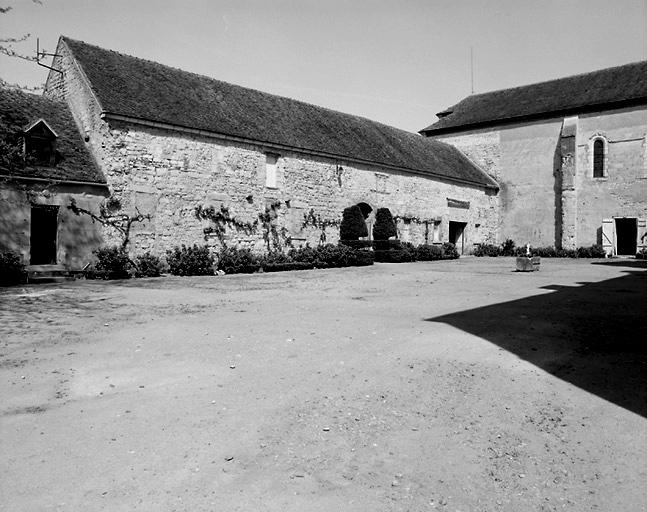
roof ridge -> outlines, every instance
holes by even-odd
[[[233,83],[218,79],[208,75],[187,70],[152,60],[132,55],[89,43],[85,41],[71,38],[67,36],[61,35],[61,40],[75,42],[101,50],[116,54],[120,56],[151,64],[212,81],[243,89],[264,95],[287,100],[307,106],[325,110],[333,113],[337,115],[341,114],[345,116],[352,117],[359,120],[366,121],[382,126],[389,129],[396,130],[410,136],[419,137],[419,133],[406,130],[360,115],[344,112],[328,107],[283,95],[271,93],[250,87]]]
[[[641,64],[647,64],[647,60],[641,60],[610,67],[597,69],[592,71],[584,72],[551,79],[538,81],[516,86],[498,89],[470,95],[472,97],[487,95],[497,93],[497,92],[512,91],[529,87],[533,87],[545,84],[557,82],[570,79],[583,77],[617,69],[628,67]]]

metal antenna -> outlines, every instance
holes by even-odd
[[[36,61],[39,66],[44,67],[53,71],[63,74],[64,73],[60,70],[44,64],[39,61],[43,58],[47,56],[58,57],[62,56],[58,54],[48,53],[44,50],[41,52],[39,44],[39,38],[37,38]]]
[[[474,94],[474,77],[473,56],[473,46],[470,46],[470,68],[471,88],[471,94]]]

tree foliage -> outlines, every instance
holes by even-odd
[[[343,211],[342,219],[340,227],[340,240],[357,240],[361,237],[369,236],[365,221],[360,208],[356,205],[345,208]]]
[[[376,240],[388,240],[389,238],[397,235],[396,226],[392,214],[388,208],[378,208],[376,212],[375,223],[373,229],[373,238]]]

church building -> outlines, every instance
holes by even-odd
[[[509,238],[520,244],[569,248],[601,244],[609,255],[634,255],[646,245],[647,191],[647,61],[519,87],[473,95],[437,114],[438,121],[419,132],[424,136],[448,143],[459,149],[500,184],[498,241]]]

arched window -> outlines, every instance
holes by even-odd
[[[594,141],[593,146],[593,177],[597,178],[606,176],[605,161],[605,140],[599,138]]]

